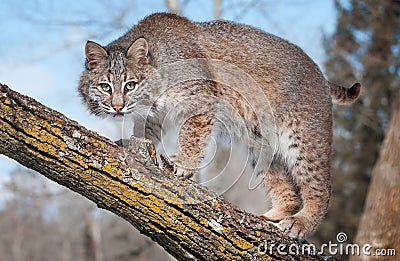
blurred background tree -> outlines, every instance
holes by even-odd
[[[0,211],[0,250],[1,260],[10,261],[47,261],[59,260],[63,261],[74,260],[78,261],[91,260],[95,261],[112,260],[169,260],[169,255],[159,246],[148,238],[142,235],[127,222],[111,213],[103,210],[99,210],[94,203],[26,168],[19,167],[12,172],[10,181],[2,185],[3,193],[7,198]]]
[[[328,77],[331,81],[351,85],[356,79],[362,83],[363,88],[361,97],[356,103],[349,106],[337,106],[334,110],[335,135],[334,140],[334,149],[332,165],[333,196],[327,218],[320,227],[314,238],[319,242],[327,242],[335,238],[334,235],[341,231],[347,233],[349,243],[353,241],[364,205],[364,200],[370,180],[373,167],[377,159],[380,147],[383,140],[391,113],[392,103],[399,94],[400,60],[400,2],[390,0],[378,1],[362,0],[340,1],[336,0],[335,4],[338,11],[338,18],[336,30],[334,34],[325,38],[325,44],[328,57],[325,67]]]

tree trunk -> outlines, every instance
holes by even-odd
[[[23,96],[4,85],[0,85],[0,153],[14,159],[26,167],[33,169],[52,180],[90,199],[100,207],[108,210],[128,221],[141,232],[160,244],[167,251],[179,260],[336,260],[329,257],[318,255],[299,242],[287,238],[275,227],[262,218],[248,213],[233,206],[207,189],[190,180],[178,178],[154,164],[155,158],[154,147],[145,140],[133,138],[127,151],[113,142],[83,127],[59,113],[40,104],[31,98]]]
[[[221,5],[222,0],[214,0],[214,8],[213,6],[214,10],[214,15],[213,15],[215,20],[217,20],[221,18]]]
[[[379,158],[374,168],[364,211],[355,241],[360,247],[370,244],[371,248],[368,247],[367,253],[362,253],[358,256],[352,256],[350,260],[399,260],[400,250],[400,229],[399,225],[400,221],[400,95],[392,108],[392,115],[380,153]],[[397,253],[393,252],[394,249]]]
[[[180,14],[181,12],[180,6],[179,4],[179,0],[166,0],[166,3],[167,7],[171,13]]]
[[[82,207],[81,212],[84,218],[85,224],[84,234],[86,247],[85,248],[88,260],[99,261],[104,261],[103,254],[101,247],[101,231],[99,221],[90,215],[89,210],[87,207]]]

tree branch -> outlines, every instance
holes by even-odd
[[[336,259],[311,253],[302,253],[303,244],[284,237],[278,229],[263,219],[237,208],[195,182],[175,177],[154,164],[155,150],[149,141],[133,138],[128,150],[118,146],[113,142],[83,127],[58,112],[44,106],[32,99],[13,91],[4,85],[0,85],[0,153],[14,159],[26,167],[33,169],[50,179],[90,199],[100,207],[108,210],[128,221],[141,232],[160,244],[167,251],[177,258],[183,260],[276,260],[334,260]],[[296,249],[301,252],[298,254],[284,254]]]

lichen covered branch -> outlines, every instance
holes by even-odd
[[[324,260],[321,256],[311,253],[285,254],[291,251],[281,246],[297,245],[301,251],[302,245],[283,236],[278,229],[261,218],[248,213],[233,206],[207,189],[190,180],[185,180],[174,176],[154,164],[155,150],[148,141],[133,138],[128,149],[121,148],[113,142],[83,127],[58,112],[44,106],[32,99],[13,91],[4,85],[0,85],[0,153],[14,159],[24,166],[35,170],[52,180],[90,199],[100,207],[106,209],[127,220],[142,233],[156,241],[167,251],[180,260]]]

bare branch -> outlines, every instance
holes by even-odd
[[[214,18],[215,20],[220,19],[221,15],[221,4],[222,0],[214,0]]]
[[[179,14],[181,13],[181,9],[179,5],[179,0],[166,0],[167,7],[171,13]]]

